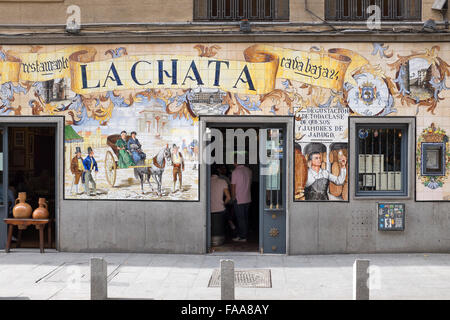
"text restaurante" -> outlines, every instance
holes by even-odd
[[[69,62],[68,58],[64,57],[62,57],[55,60],[44,61],[40,61],[36,60],[35,62],[29,63],[22,63],[21,65],[24,73],[45,72],[50,72],[57,71],[61,72],[63,69],[67,69],[69,67],[68,62]]]

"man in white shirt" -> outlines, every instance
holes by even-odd
[[[316,201],[325,200],[329,200],[328,194],[328,190],[329,182],[330,181],[339,186],[345,184],[346,172],[346,166],[347,160],[345,156],[342,156],[339,161],[340,167],[341,167],[339,176],[338,177],[334,175],[328,171],[321,168],[322,162],[322,156],[320,152],[313,152],[309,154],[310,163],[310,167],[308,170],[308,176],[307,181],[305,187],[305,200],[311,200]]]

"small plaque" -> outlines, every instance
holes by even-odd
[[[378,203],[378,231],[404,231],[405,227],[405,203]]]

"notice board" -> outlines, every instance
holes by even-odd
[[[378,203],[378,231],[404,231],[405,227],[405,203]]]

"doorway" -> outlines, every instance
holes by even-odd
[[[269,125],[265,124],[245,123],[234,124],[228,123],[207,123],[206,128],[207,132],[214,130],[222,136],[222,155],[223,161],[217,160],[217,152],[213,146],[211,154],[216,161],[207,165],[207,244],[208,252],[248,252],[271,253],[286,253],[286,159],[285,155],[286,145],[286,126],[281,123]],[[236,204],[227,205],[224,216],[220,217],[211,208],[213,196],[217,202],[217,196],[212,195],[211,191],[216,192],[213,183],[217,183],[213,174],[226,181],[231,190],[232,174],[236,167],[234,163],[238,154],[242,154],[245,161],[243,165],[251,170],[251,185],[250,189],[251,201],[248,211],[247,237],[245,243],[238,240],[240,231],[239,220],[236,214]],[[237,135],[238,130],[242,130],[246,136],[244,145],[239,146]],[[234,139],[232,157],[227,156],[227,144]],[[271,159],[262,161],[261,156],[265,153]],[[214,135],[205,145],[213,144],[215,140]],[[256,137],[252,140],[250,132],[256,133]],[[228,132],[234,132],[235,135],[229,135]],[[256,152],[256,157],[250,154]],[[214,208],[218,207],[213,203]]]
[[[0,170],[2,183],[1,190],[3,197],[0,207],[0,214],[2,218],[13,218],[13,208],[19,192],[26,192],[26,201],[34,211],[38,206],[39,197],[47,200],[50,222],[45,229],[46,247],[55,248],[55,222],[56,200],[56,125],[52,124],[41,125],[37,124],[0,125],[2,136],[0,150],[1,166]],[[17,248],[20,240],[20,248],[39,248],[39,231],[31,226],[20,232],[14,227],[13,238],[11,248]],[[6,229],[1,220],[2,226],[0,233],[0,249],[6,245]]]

